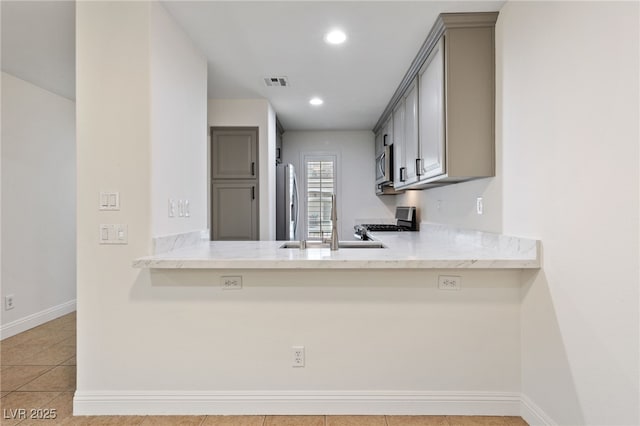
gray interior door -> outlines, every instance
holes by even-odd
[[[212,127],[211,132],[211,234],[212,240],[258,240],[259,221],[258,214],[258,131],[258,127]]]

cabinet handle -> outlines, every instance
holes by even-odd
[[[401,182],[405,182],[406,178],[406,169],[405,167],[401,167],[400,170],[400,180]]]
[[[416,160],[416,174],[419,176],[423,174],[422,171],[422,159],[418,158]]]
[[[254,176],[255,176],[255,162],[252,162],[251,165],[251,175]]]
[[[255,188],[256,187],[252,186],[251,191],[251,199],[254,200],[255,200]]]
[[[384,134],[383,137],[383,146],[388,146],[387,139],[388,135],[386,134]]]

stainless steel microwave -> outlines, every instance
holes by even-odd
[[[392,145],[384,146],[383,152],[376,157],[376,184],[381,185],[393,182],[393,152]]]

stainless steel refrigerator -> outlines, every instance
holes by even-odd
[[[298,187],[296,178],[295,167],[291,164],[278,164],[276,167],[276,240],[297,240],[299,236],[298,224],[299,222],[299,206]]]

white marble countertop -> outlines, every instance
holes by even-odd
[[[387,248],[365,249],[344,248],[333,252],[329,248],[283,249],[284,241],[206,241],[164,253],[133,260],[134,268],[181,269],[356,269],[364,268],[397,269],[540,269],[540,242],[535,240],[432,224],[421,224],[421,232],[380,232],[370,234],[373,238],[383,243]]]

